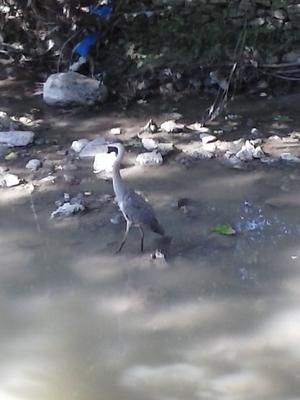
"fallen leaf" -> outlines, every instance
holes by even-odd
[[[234,230],[230,224],[220,224],[216,226],[211,230],[214,232],[219,234],[229,236],[227,235],[232,235],[236,234],[235,228]]]

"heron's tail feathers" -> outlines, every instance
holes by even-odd
[[[155,220],[151,225],[151,230],[156,233],[161,235],[162,236],[166,235],[165,234],[164,228],[161,226],[157,220]]]

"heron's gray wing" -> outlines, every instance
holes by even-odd
[[[137,193],[132,190],[130,190],[124,195],[122,203],[123,210],[125,214],[129,220],[136,224],[140,224],[149,226],[153,230],[158,233],[160,233],[164,230],[160,226],[157,220],[154,212],[150,204],[146,202],[144,198]]]

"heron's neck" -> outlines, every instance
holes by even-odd
[[[114,163],[112,173],[113,182],[113,186],[116,197],[118,201],[121,199],[124,194],[126,190],[126,186],[122,178],[120,173],[120,169],[121,161],[123,157],[123,153],[119,153]]]

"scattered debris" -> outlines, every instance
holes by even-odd
[[[68,193],[64,193],[64,197],[62,201],[57,201],[56,204],[58,207],[56,210],[51,213],[50,219],[56,218],[59,217],[69,217],[77,213],[82,212],[85,210],[85,206],[83,202],[83,195],[80,193],[76,196],[72,198],[71,197]]]

